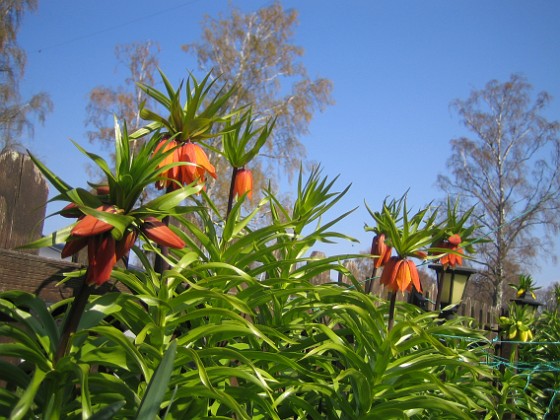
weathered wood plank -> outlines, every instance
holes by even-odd
[[[14,151],[6,151],[0,155],[0,248],[12,249],[39,238],[42,234],[46,203],[48,196],[48,186],[45,179],[28,156]],[[25,252],[36,253],[35,249]]]

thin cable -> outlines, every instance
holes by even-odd
[[[188,2],[169,8],[154,12],[150,14],[139,17],[114,26],[110,27],[83,35],[55,44],[37,49],[35,53],[41,53],[44,51],[49,50],[70,44],[79,41],[97,36],[106,33],[111,32],[117,29],[150,19],[156,16],[162,15],[191,5],[202,0],[190,0]]]

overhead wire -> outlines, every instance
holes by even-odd
[[[168,8],[153,12],[149,14],[120,23],[116,25],[92,32],[82,35],[48,46],[39,48],[33,52],[39,53],[64,46],[86,39],[92,38],[105,33],[111,32],[117,29],[150,19],[154,17],[169,13],[185,7],[190,6],[203,0],[191,0],[173,7]]]

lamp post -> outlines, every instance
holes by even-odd
[[[445,267],[440,264],[431,264],[427,266],[436,271],[437,284],[438,288],[435,306],[435,310],[440,310],[445,307],[452,304],[457,304],[462,300],[467,283],[471,275],[477,272],[472,268],[460,266],[453,267],[449,266]]]
[[[535,300],[532,296],[526,294],[522,296],[515,299],[511,299],[512,302],[523,307],[529,307],[535,313],[538,307],[538,306],[542,306],[543,304]]]

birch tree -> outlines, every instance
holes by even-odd
[[[124,66],[127,75],[123,84],[116,86],[98,86],[91,90],[88,104],[86,108],[87,115],[86,122],[90,129],[87,133],[90,142],[97,142],[110,147],[114,139],[114,115],[121,121],[126,121],[130,133],[144,124],[140,117],[139,112],[142,101],[149,100],[143,92],[137,88],[136,83],[151,85],[155,83],[155,75],[158,65],[159,44],[151,41],[119,45],[115,47],[115,54],[120,65]]]
[[[263,170],[269,173],[272,168],[282,169],[284,174],[290,174],[299,167],[306,153],[301,138],[308,133],[309,124],[315,112],[333,103],[331,96],[333,82],[324,78],[311,79],[301,60],[305,51],[292,42],[297,20],[297,10],[284,10],[279,1],[249,14],[233,8],[229,16],[204,17],[202,41],[183,45],[183,51],[196,55],[200,68],[205,72],[213,70],[220,79],[222,84],[239,86],[237,92],[230,101],[230,110],[249,104],[253,109],[253,115],[263,122],[272,117],[277,117],[272,139],[264,148],[260,156],[268,158]],[[268,177],[262,177],[266,183]]]
[[[17,40],[17,36],[21,20],[26,12],[37,10],[37,0],[2,0],[0,4],[0,152],[9,148],[16,149],[22,145],[21,136],[25,133],[32,137],[34,133],[33,119],[36,118],[40,122],[44,122],[46,115],[54,108],[49,95],[43,92],[35,94],[29,98],[22,98],[20,94],[19,83],[23,77],[26,65],[26,52],[19,47]]]
[[[504,289],[508,282],[514,282],[523,266],[523,273],[535,265],[537,257],[550,256],[551,239],[558,230],[560,222],[560,156],[559,123],[545,118],[543,112],[551,99],[547,92],[532,95],[532,87],[523,76],[513,75],[506,82],[490,81],[482,90],[474,90],[466,100],[456,100],[452,104],[465,126],[473,135],[451,140],[452,152],[448,162],[449,174],[438,176],[438,186],[451,195],[460,196],[465,205],[476,205],[477,222],[481,227],[480,235],[487,236],[489,242],[479,245],[477,259],[481,265],[486,279],[492,287],[493,304],[498,307],[504,303]]]

